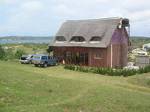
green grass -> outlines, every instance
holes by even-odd
[[[133,77],[131,77],[128,81],[131,83],[136,84],[142,86],[149,87],[150,89],[150,75],[145,74],[143,75],[137,75]]]
[[[64,70],[62,66],[43,68],[37,68],[30,65],[22,65],[18,63],[14,62],[6,62],[0,61],[0,112],[149,112],[150,108],[150,91],[149,80],[150,74],[140,75],[124,78],[126,77],[118,77],[104,76],[95,74],[76,72],[68,70]]]

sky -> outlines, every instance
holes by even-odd
[[[27,36],[53,36],[58,30],[63,22],[67,20],[93,19],[105,18],[110,17],[122,17],[130,19],[131,31],[131,35],[134,36],[149,36],[150,38],[150,0],[0,0],[0,36],[10,36],[14,35]]]

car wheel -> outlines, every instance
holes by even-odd
[[[29,64],[32,64],[32,61],[29,61]]]
[[[46,68],[48,66],[47,63],[44,63],[44,67]]]
[[[36,64],[33,65],[36,67],[38,67],[38,65]]]

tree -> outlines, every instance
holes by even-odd
[[[6,54],[4,49],[3,49],[1,45],[0,46],[0,58],[1,60],[4,59]]]
[[[20,49],[16,51],[15,56],[18,60],[23,54],[24,56],[25,52],[25,51]]]
[[[53,52],[53,47],[49,46],[49,47],[50,48],[46,49],[47,53],[51,54],[52,50]]]

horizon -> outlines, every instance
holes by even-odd
[[[11,36],[0,36],[0,38],[12,37],[10,38],[15,37],[13,38],[18,37],[16,38],[20,37],[18,38],[28,37],[39,38],[37,37],[47,38],[56,37],[54,36],[42,36],[30,35],[26,36],[20,35],[16,36],[18,35],[15,36],[11,35],[13,36],[9,35]],[[150,36],[131,36],[128,38],[150,38]]]
[[[80,1],[80,3],[75,0],[22,0],[1,0],[0,3],[0,14],[1,18],[0,25],[1,25],[0,30],[0,37],[5,36],[12,36],[16,35],[20,36],[48,36],[55,35],[58,30],[63,23],[67,20],[74,20],[95,19],[114,17],[118,17],[127,18],[130,20],[131,29],[130,27],[131,35],[131,36],[150,37],[150,25],[148,25],[150,22],[150,9],[149,4],[150,6],[150,1],[144,0],[140,1],[132,0],[119,1],[119,0],[106,0],[94,0],[92,1],[88,0],[84,0]]]

